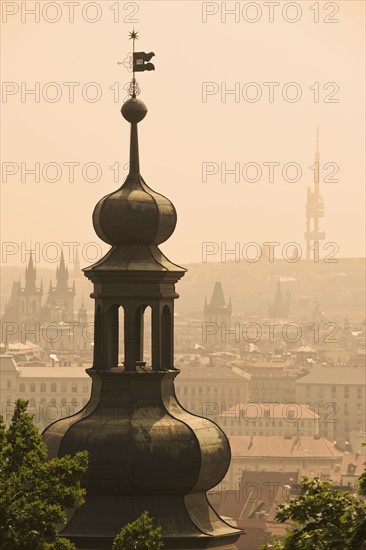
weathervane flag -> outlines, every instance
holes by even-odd
[[[155,66],[151,63],[149,62],[151,59],[155,54],[152,52],[148,53],[142,52],[134,52],[133,55],[133,72],[141,72],[146,70],[151,71],[151,70],[155,70]]]

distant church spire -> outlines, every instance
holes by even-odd
[[[78,248],[77,246],[74,258],[74,269],[73,271],[74,279],[78,279],[81,275],[81,271],[80,264]]]
[[[269,306],[269,313],[270,317],[275,318],[285,318],[288,316],[289,304],[289,295],[290,294],[286,293],[286,299],[283,297],[281,284],[280,277],[278,277],[276,291],[274,300],[273,304]]]
[[[50,310],[54,308],[62,308],[65,312],[65,320],[72,321],[74,316],[74,298],[76,293],[75,282],[70,287],[68,280],[68,269],[66,265],[64,255],[62,250],[59,264],[56,270],[56,285],[52,286],[52,281],[50,281],[49,290],[46,307]]]
[[[207,299],[205,300],[204,313],[205,323],[215,324],[211,328],[216,330],[209,331],[212,332],[207,339],[207,344],[215,344],[223,341],[222,336],[222,329],[226,331],[230,328],[231,322],[232,306],[230,297],[229,303],[226,302],[221,282],[217,281],[214,286],[210,302],[207,305]]]
[[[31,253],[30,256],[29,260],[28,265],[26,268],[25,275],[25,292],[29,294],[36,291],[36,268],[34,264],[33,263],[33,253]]]
[[[66,290],[68,286],[68,269],[67,269],[64,256],[63,251],[61,251],[61,256],[59,266],[57,267],[56,276],[56,289],[58,292],[62,292]]]
[[[208,307],[211,308],[220,308],[227,307],[226,301],[224,295],[221,282],[217,281],[214,286],[210,302]]]

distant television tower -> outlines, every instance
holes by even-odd
[[[315,258],[313,259],[319,259],[319,241],[325,239],[325,232],[320,231],[319,226],[320,218],[324,217],[324,203],[320,193],[320,164],[319,141],[319,125],[317,131],[317,150],[315,155],[314,174],[314,187],[313,192],[309,186],[307,190],[306,215],[306,230],[305,234],[306,246],[306,259],[310,261],[312,250]]]

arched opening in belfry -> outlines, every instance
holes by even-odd
[[[162,369],[171,369],[173,366],[173,340],[172,321],[172,317],[171,312],[169,306],[165,305],[162,311],[162,316],[161,320],[162,326]]]
[[[125,359],[125,314],[123,306],[111,306],[117,310],[114,322],[114,330],[116,331],[117,339],[117,349],[116,366],[123,366]]]
[[[143,349],[142,360],[148,365],[152,365],[152,309],[150,306],[146,306],[144,311],[143,330]]]
[[[105,332],[103,340],[105,348],[104,354],[106,358],[106,364],[103,368],[110,368],[117,367],[119,363],[118,359],[119,347],[118,337],[119,333],[119,322],[118,318],[119,310],[119,305],[111,305],[105,314],[105,324],[104,326]]]
[[[95,312],[94,329],[94,340],[93,344],[94,350],[94,356],[93,358],[94,368],[98,369],[102,368],[102,319],[101,307],[102,306],[98,305]]]
[[[151,307],[145,304],[141,304],[135,311],[134,323],[131,327],[131,336],[133,340],[135,361],[137,365],[145,363],[147,365],[151,365],[151,341],[152,313]]]

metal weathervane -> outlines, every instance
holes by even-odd
[[[135,75],[136,72],[139,72],[155,70],[155,66],[150,62],[151,58],[155,55],[153,52],[148,53],[142,52],[135,52],[135,40],[139,40],[138,33],[139,32],[134,30],[129,33],[129,38],[133,41],[132,64],[131,60],[127,63],[131,68],[131,64],[132,66],[133,77],[128,89],[129,95],[133,98],[140,94],[140,88],[136,80]],[[126,60],[118,63],[126,66]]]

